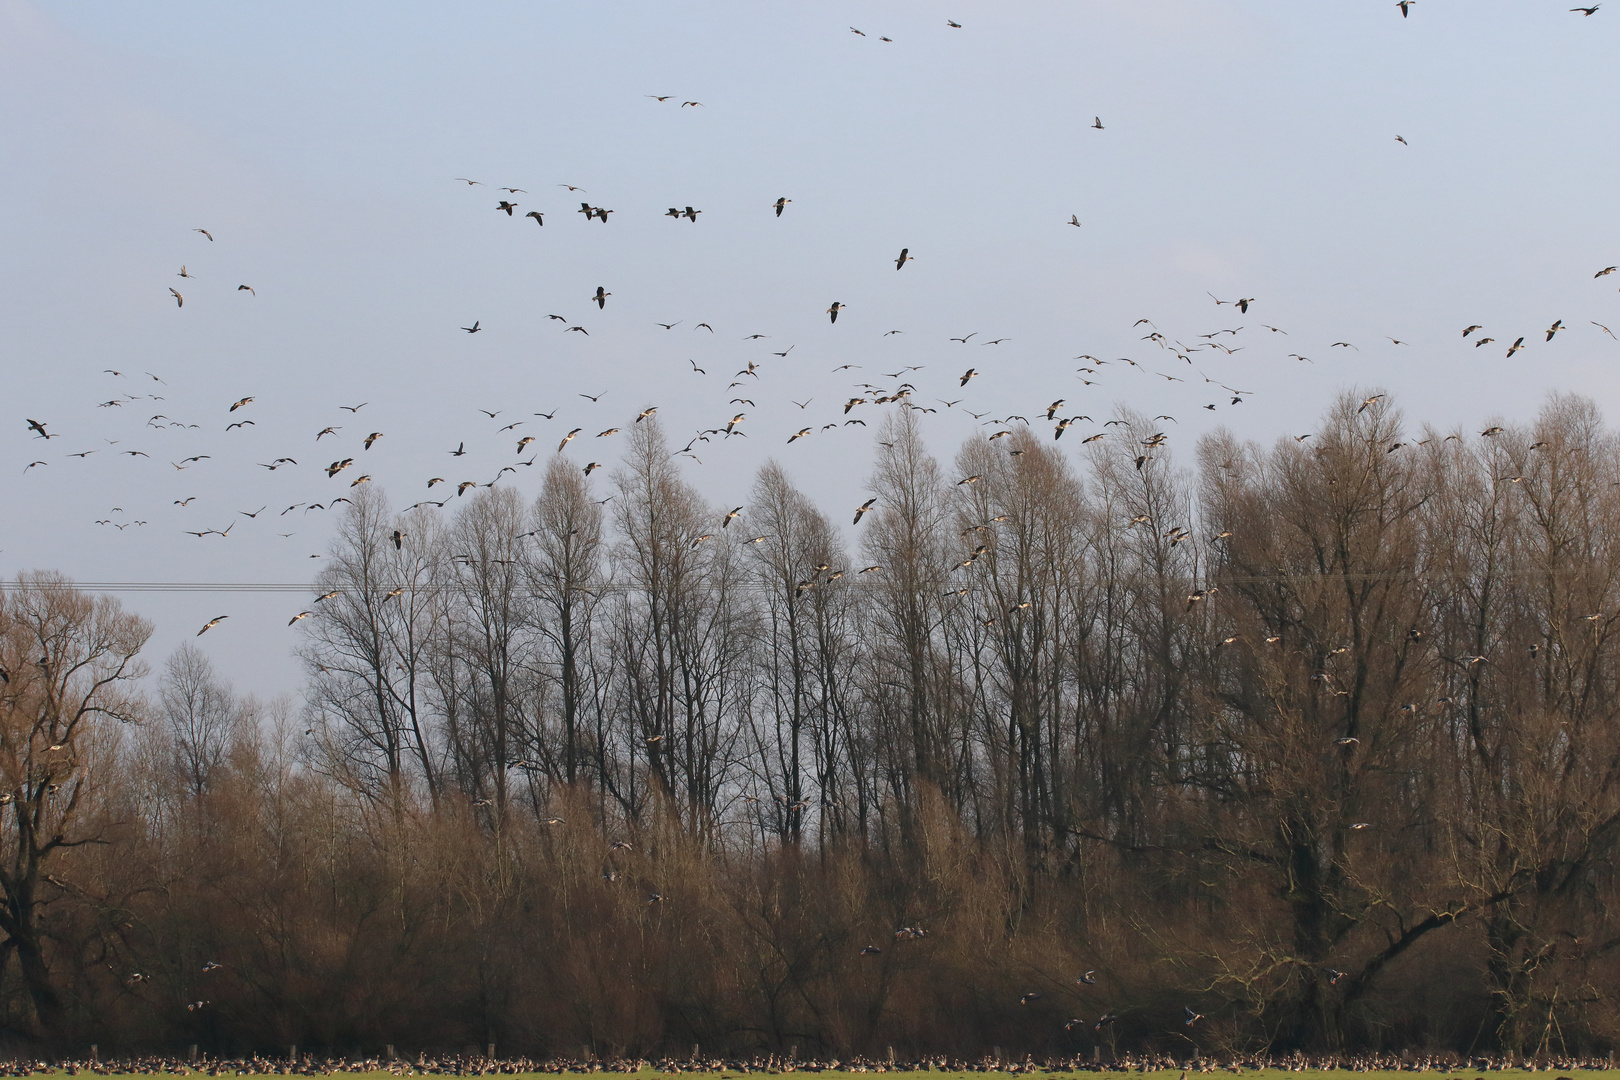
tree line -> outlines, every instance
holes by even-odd
[[[1620,1036],[1620,925],[1614,864],[1620,824],[1620,442],[1586,399],[1552,397],[1531,424],[1452,433],[1410,427],[1387,397],[1345,394],[1308,436],[1264,447],[1216,432],[1179,465],[1159,422],[1128,412],[1080,452],[1026,428],[934,458],[909,408],[884,420],[859,525],[819,509],[774,462],[760,469],[741,517],[707,503],[681,473],[655,417],[637,425],[604,503],[573,464],[553,457],[533,499],[508,486],[398,513],[374,486],[356,488],[299,625],[306,686],[269,703],[237,694],[190,645],[149,678],[140,658],[150,625],[54,573],[25,574],[0,597],[0,1022],[13,1040],[141,1050],[195,1043],[222,1055],[291,1044],[340,1050],[504,1048],[531,1055],[722,1053],[1083,1054],[1426,1049],[1594,1054]]]

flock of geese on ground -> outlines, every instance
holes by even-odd
[[[1088,1053],[1033,1058],[1004,1056],[999,1049],[976,1060],[937,1055],[897,1059],[891,1047],[886,1058],[799,1058],[797,1046],[782,1054],[757,1054],[748,1057],[703,1055],[695,1044],[689,1057],[598,1057],[586,1046],[582,1057],[496,1057],[493,1043],[486,1056],[417,1054],[414,1062],[394,1053],[391,1045],[379,1056],[318,1054],[290,1046],[286,1057],[257,1055],[227,1059],[204,1054],[151,1056],[116,1059],[68,1059],[55,1062],[12,1060],[0,1066],[0,1076],[29,1076],[39,1073],[89,1074],[106,1076],[163,1074],[332,1076],[387,1072],[397,1076],[438,1075],[555,1075],[567,1073],[627,1073],[647,1076],[699,1074],[882,1073],[886,1072],[963,1074],[991,1072],[1018,1075],[1069,1073],[1144,1073],[1180,1070],[1181,1080],[1192,1073],[1241,1075],[1249,1071],[1434,1072],[1440,1080],[1467,1080],[1463,1073],[1525,1069],[1565,1072],[1612,1069],[1612,1057],[1516,1060],[1514,1056],[1478,1055],[1461,1061],[1453,1054],[1380,1053],[1348,1055],[1271,1057],[1263,1054],[1204,1056],[1194,1046],[1191,1060],[1164,1053],[1110,1053],[1105,1063],[1099,1046]],[[1553,1080],[1573,1080],[1561,1074]]]

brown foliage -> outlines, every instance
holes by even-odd
[[[233,697],[193,655],[174,658],[149,723],[135,733],[62,735],[50,702],[85,699],[91,671],[117,671],[88,717],[143,714],[123,690],[145,627],[49,578],[29,579],[6,597],[4,771],[10,788],[5,885],[7,949],[0,994],[13,1026],[133,1048],[196,1042],[221,1053],[279,1045],[461,1048],[493,1041],[513,1053],[732,1050],[1078,1053],[1096,1044],[1172,1051],[1403,1046],[1591,1050],[1619,1037],[1615,856],[1620,833],[1620,445],[1585,401],[1553,398],[1533,425],[1482,436],[1409,432],[1387,399],[1352,394],[1331,409],[1315,438],[1262,448],[1217,433],[1198,446],[1196,475],[1176,470],[1155,423],[1128,413],[1077,462],[1031,431],[964,446],[949,469],[930,455],[905,408],[885,424],[855,562],[839,530],[771,463],[739,520],[707,505],[676,469],[655,418],[637,427],[607,516],[572,467],[554,463],[533,506],[500,488],[477,493],[449,521],[426,509],[398,516],[369,488],[347,515],[317,591],[338,593],[302,625],[310,675],[302,716]],[[94,660],[51,690],[31,656],[46,624],[23,600],[65,612],[53,637]],[[21,908],[15,867],[50,858]]]

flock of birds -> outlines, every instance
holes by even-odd
[[[844,362],[826,372],[830,395],[787,400],[802,417],[787,428],[760,432],[749,419],[770,389],[775,366],[802,363],[793,343],[776,350],[763,332],[740,336],[761,351],[728,376],[691,358],[686,361],[712,419],[696,428],[673,455],[693,461],[739,438],[764,437],[790,447],[836,429],[865,428],[873,406],[892,406],[927,415],[951,410],[968,416],[992,444],[1023,428],[1049,427],[1052,439],[1088,444],[1107,438],[1129,440],[1138,470],[1171,442],[1169,430],[1138,431],[1123,419],[1097,421],[1077,398],[1110,374],[1204,388],[1206,411],[1242,405],[1255,391],[1205,373],[1204,360],[1228,360],[1259,342],[1293,342],[1286,329],[1270,323],[1248,324],[1265,302],[1253,296],[1211,297],[1215,313],[1231,312],[1232,323],[1185,334],[1162,329],[1148,317],[1135,321],[1145,355],[1103,357],[1084,351],[1072,356],[1072,392],[1029,399],[1023,412],[996,413],[975,406],[972,386],[986,371],[982,352],[1013,340],[976,331],[939,335],[940,354],[959,349],[957,360],[879,368]],[[122,457],[173,470],[172,516],[205,519],[175,532],[208,543],[224,542],[240,529],[282,528],[291,514],[300,518],[350,503],[348,491],[374,480],[374,464],[392,442],[383,422],[369,423],[368,402],[340,404],[303,431],[278,431],[279,449],[250,464],[271,474],[287,468],[308,479],[308,496],[282,507],[208,506],[186,489],[189,471],[234,459],[227,442],[258,426],[256,392],[221,400],[214,416],[170,416],[166,382],[159,374],[107,368],[102,374],[113,382],[98,408],[144,419],[110,439],[106,430],[65,430],[45,416],[23,418],[41,452],[23,465],[24,474],[56,464]],[[545,450],[562,455],[590,445],[579,466],[587,477],[605,466],[615,438],[659,413],[658,402],[632,401],[613,418],[591,419],[625,394],[617,388],[553,403],[546,411],[481,410],[480,427],[443,451],[448,465],[467,457],[469,442],[510,449],[495,475],[419,475],[426,496],[409,507],[443,509],[455,499],[523,474]],[[486,211],[544,228],[551,211],[531,205],[531,189],[456,177],[469,194],[494,193]],[[1549,346],[1569,329],[1561,317],[1542,331],[1494,331],[1476,322],[1461,331],[1476,349],[1503,342],[1508,359],[1535,344]],[[199,227],[191,231],[203,248],[186,258],[166,292],[178,311],[186,312],[187,292],[210,288],[191,269],[217,241],[213,230]],[[595,203],[580,186],[561,182],[584,226],[607,227],[616,209]],[[114,506],[94,524],[120,532],[153,526],[155,509]],[[578,298],[604,318],[615,293],[604,284],[582,285]],[[657,322],[660,330],[717,338],[720,332],[710,321]],[[767,221],[792,213],[793,198],[761,198],[756,212]],[[661,216],[699,228],[704,209],[688,204],[663,209]],[[694,546],[711,540],[747,513],[743,504],[725,513],[710,532],[693,538]],[[843,576],[846,569],[809,567],[799,592]],[[550,313],[560,332],[590,338],[590,326],[564,314]],[[330,592],[290,615],[288,627],[318,615]],[[259,297],[255,285],[244,282],[223,289],[249,303]],[[832,327],[851,305],[834,298],[823,311]],[[851,506],[852,527],[876,507],[875,497]],[[918,258],[904,245],[891,260],[897,274]],[[231,618],[228,612],[209,619],[196,633],[199,637]],[[1359,351],[1352,341],[1334,340],[1322,352]],[[480,317],[459,328],[471,338],[487,329]],[[1299,363],[1316,361],[1301,345],[1285,355]],[[1158,413],[1151,424],[1179,424],[1173,414]],[[1408,18],[1417,0],[1400,0],[1400,16]],[[660,106],[677,100],[677,95],[647,94]],[[704,102],[680,99],[678,108],[704,109]],[[1617,273],[1619,265],[1598,268],[1595,279]],[[959,486],[978,483],[981,475],[957,477]],[[208,437],[200,447],[184,441],[194,433]],[[1570,9],[1590,17],[1600,5]],[[1603,334],[1616,338],[1609,326],[1590,320]],[[970,567],[984,545],[954,570]],[[1083,227],[1076,214],[1060,224]],[[1108,130],[1099,115],[1089,127]],[[882,339],[907,332],[891,327]],[[723,393],[706,389],[724,380]],[[1409,343],[1389,336],[1395,348]],[[61,445],[60,457],[45,454]]]
[[[868,426],[864,416],[850,414],[888,404],[925,415],[957,409],[988,430],[984,436],[992,444],[1022,428],[1049,425],[1054,442],[1073,429],[1090,428],[1077,440],[1082,446],[1112,436],[1131,441],[1135,467],[1140,469],[1172,439],[1167,430],[1137,431],[1123,419],[1098,420],[1074,407],[1069,396],[1035,400],[1028,413],[997,414],[973,410],[968,388],[981,374],[980,361],[970,359],[946,370],[945,382],[958,396],[924,398],[919,386],[928,365],[901,365],[898,370],[873,372],[863,377],[861,364],[845,363],[830,369],[829,377],[852,373],[834,395],[827,417],[773,433],[786,446],[835,429]],[[373,481],[369,458],[389,433],[359,421],[369,402],[333,406],[345,423],[326,423],[304,434],[286,433],[282,451],[252,464],[271,473],[284,469],[300,469],[315,482],[311,497],[273,511],[269,504],[222,513],[205,526],[178,531],[199,541],[226,540],[245,522],[260,524],[337,508],[352,501],[344,492]],[[496,486],[508,475],[535,464],[542,449],[564,454],[579,441],[598,445],[659,414],[659,404],[639,404],[621,420],[594,431],[577,410],[600,407],[610,391],[576,395],[587,404],[557,406],[513,419],[509,409],[479,410],[485,430],[471,439],[510,440],[509,460],[491,477],[422,476],[428,495],[409,508],[442,508],[471,490]],[[1210,377],[1199,365],[1205,358],[1231,358],[1243,351],[1256,333],[1268,341],[1289,331],[1265,322],[1251,330],[1244,322],[1189,335],[1170,335],[1144,317],[1133,324],[1154,359],[1077,354],[1072,375],[1082,388],[1096,386],[1110,365],[1143,378],[1204,385],[1214,399],[1201,407],[1208,410],[1241,405],[1254,391]],[[702,464],[698,451],[750,436],[748,417],[768,384],[771,362],[788,360],[796,345],[783,349],[763,348],[764,354],[732,373],[724,389],[727,398],[711,425],[697,428],[673,455]],[[173,453],[153,458],[154,450],[125,445],[127,438],[104,438],[101,446],[79,447],[60,458],[82,462],[98,454],[168,462],[178,483],[171,506],[194,516],[196,496],[184,492],[186,472],[216,458],[213,453]],[[220,422],[202,423],[153,410],[138,426],[145,433],[205,432],[216,425],[223,437],[258,425],[252,414],[258,395],[247,394],[220,403]],[[141,413],[143,405],[164,409],[166,380],[151,371],[136,373],[110,368],[103,371],[120,389],[97,404],[97,408]],[[997,347],[1011,341],[1009,337],[982,338],[978,330],[943,338],[940,345],[968,350]],[[48,420],[26,416],[23,420],[35,440],[47,447],[68,436]],[[1567,326],[1559,318],[1538,335],[1517,333],[1505,353],[1510,358],[1527,347],[1533,335],[1550,345]],[[1225,299],[1209,294],[1217,311],[1228,308],[1245,319],[1262,301],[1249,295]],[[819,565],[799,585],[799,592],[846,575],[845,570]],[[120,530],[151,525],[151,516],[115,520],[110,513],[129,513],[120,506],[94,524]],[[581,297],[604,313],[614,293],[603,285],[581,290]],[[1501,341],[1481,324],[1471,324],[1461,331],[1477,348]],[[508,185],[492,209],[511,217],[521,206],[510,199],[528,192]],[[337,595],[329,592],[290,616],[288,627],[319,614],[319,605]],[[582,202],[579,212],[586,221],[607,222],[614,210]],[[780,218],[793,200],[784,196],[761,204],[767,215]],[[851,525],[858,525],[878,502],[871,496],[852,508]],[[588,328],[559,313],[546,317],[563,325],[563,331],[589,335]],[[715,529],[725,530],[746,513],[742,504],[724,513]],[[701,209],[670,207],[665,215],[696,223]],[[347,439],[359,445],[323,463],[325,446],[344,445]],[[443,452],[452,463],[468,455],[467,438]],[[832,325],[848,305],[836,299],[824,311]],[[892,261],[900,272],[915,258],[905,246]],[[605,465],[596,455],[579,465],[587,477]],[[199,637],[231,617],[226,613],[211,618],[196,632]],[[692,376],[706,380],[711,374],[695,360],[688,360]],[[52,464],[42,456],[26,463],[23,473]],[[716,336],[716,327],[703,320],[690,329]],[[969,568],[986,547],[982,545],[954,570]],[[1355,343],[1338,339],[1325,348],[1359,350]],[[472,336],[484,330],[481,319],[459,329]],[[1174,415],[1163,413],[1153,416],[1152,423],[1179,423]],[[807,412],[815,399],[789,400],[800,412]],[[982,475],[966,475],[954,481],[963,486],[980,482]],[[664,332],[674,332],[685,320],[655,324]],[[1615,275],[1620,266],[1598,268],[1593,278]],[[693,538],[693,546],[716,538],[717,530]],[[536,209],[524,216],[544,226],[544,213]],[[209,245],[216,241],[210,229],[194,229]],[[1296,362],[1314,362],[1305,352],[1287,353]],[[177,308],[184,308],[185,295],[170,287]],[[195,281],[196,277],[184,263],[176,276]],[[233,291],[258,296],[253,286],[241,283]],[[764,341],[766,333],[751,333],[741,339],[746,342]],[[1184,529],[1175,529],[1172,541],[1192,538]],[[398,548],[406,534],[396,530],[391,539]],[[1615,337],[1609,326],[1591,321],[1603,333]],[[482,186],[479,180],[457,178],[470,187]],[[554,447],[544,431],[553,424]],[[867,566],[859,574],[880,571],[880,566]],[[882,337],[902,334],[901,329],[888,329]],[[747,542],[761,543],[769,537],[756,535]],[[1390,336],[1393,347],[1408,343]],[[1189,606],[1203,596],[1189,596]],[[560,184],[574,193],[581,188]]]
[[[671,1076],[694,1073],[738,1074],[922,1072],[957,1074],[993,1072],[1018,1075],[1085,1072],[1142,1073],[1180,1070],[1181,1080],[1192,1073],[1241,1075],[1248,1071],[1434,1072],[1440,1080],[1466,1080],[1463,1072],[1486,1072],[1530,1068],[1566,1072],[1611,1069],[1612,1057],[1561,1057],[1523,1063],[1511,1055],[1478,1055],[1461,1062],[1454,1054],[1385,1053],[1312,1057],[1297,1053],[1276,1059],[1263,1054],[1196,1056],[1191,1061],[1166,1053],[1123,1053],[1104,1063],[1097,1048],[1088,1056],[1007,1058],[998,1050],[975,1060],[936,1055],[912,1059],[896,1058],[892,1047],[886,1058],[801,1058],[795,1046],[783,1054],[716,1057],[703,1055],[695,1044],[689,1057],[597,1057],[587,1046],[583,1058],[496,1057],[492,1043],[486,1056],[417,1054],[414,1063],[394,1053],[391,1045],[381,1056],[322,1056],[291,1045],[285,1058],[261,1055],[233,1058],[163,1055],[103,1060],[93,1050],[91,1058],[50,1062],[14,1058],[0,1066],[0,1076],[31,1076],[36,1074],[149,1075],[282,1075],[331,1076],[387,1072],[397,1076],[436,1075],[550,1075],[600,1072]],[[1573,1080],[1561,1074],[1553,1080]]]

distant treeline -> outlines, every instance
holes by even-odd
[[[737,517],[704,502],[682,476],[655,418],[639,423],[608,486],[556,456],[532,499],[505,485],[397,513],[373,485],[356,487],[299,625],[308,685],[277,703],[240,697],[188,646],[142,682],[146,623],[50,574],[26,575],[0,595],[0,934],[0,1017],[13,1039],[123,1053],[197,1046],[218,1056],[281,1048],[459,1051],[495,1044],[514,1055],[802,1054],[1103,1056],[1429,1050],[1604,1055],[1620,1035],[1620,441],[1584,399],[1555,397],[1528,428],[1415,432],[1384,396],[1339,400],[1310,435],[1262,447],[1216,433],[1199,441],[1193,470],[1174,464],[1175,424],[1130,414],[1082,449],[1027,428],[935,460],[905,407],[884,421],[871,474],[830,517],[767,464]]]

